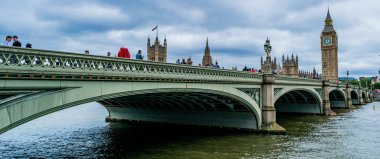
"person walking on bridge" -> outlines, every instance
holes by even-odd
[[[138,50],[138,53],[136,55],[136,59],[143,60],[143,58],[142,51],[140,50]]]
[[[13,45],[15,47],[21,47],[22,46],[21,42],[18,41],[18,36],[13,36],[13,42],[14,40]]]
[[[11,42],[12,38],[12,36],[8,36],[10,35],[6,36],[6,39],[3,44],[5,46],[12,46],[13,43]]]
[[[121,47],[118,53],[118,57],[121,58],[128,58],[129,59],[130,58],[130,54],[128,48]]]

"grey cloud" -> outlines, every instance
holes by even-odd
[[[99,0],[78,2],[73,0],[63,1],[41,0],[22,1],[8,1],[1,4],[0,9],[7,14],[0,15],[4,22],[0,28],[1,37],[10,34],[18,34],[24,42],[32,42],[36,48],[81,52],[88,48],[92,53],[103,54],[108,51],[115,53],[121,45],[128,47],[134,52],[139,49],[146,50],[146,39],[148,35],[155,36],[151,29],[158,23],[161,41],[166,34],[168,40],[169,62],[173,62],[177,59],[191,56],[196,64],[201,61],[206,37],[209,37],[213,58],[218,60],[221,65],[227,68],[234,66],[241,68],[245,65],[257,68],[259,67],[260,57],[264,55],[263,46],[266,36],[270,37],[273,48],[273,55],[279,58],[284,54],[289,54],[293,52],[299,55],[301,68],[310,70],[314,67],[320,70],[320,32],[323,28],[328,4],[334,21],[334,26],[339,36],[340,73],[344,74],[345,70],[352,70],[352,75],[357,76],[365,74],[376,75],[380,59],[377,41],[380,41],[380,19],[377,15],[379,2],[374,0],[343,0],[333,1],[297,0],[293,1],[287,0],[242,0],[232,1],[226,0],[192,1],[188,0],[182,1],[167,0],[163,1],[154,1],[144,0],[126,1],[122,0],[100,1]],[[13,8],[23,8],[17,10]]]

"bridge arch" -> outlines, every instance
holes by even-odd
[[[259,129],[261,125],[261,110],[258,104],[248,95],[238,90],[233,86],[229,87],[216,84],[200,84],[178,83],[168,83],[160,85],[153,82],[115,82],[93,81],[84,83],[80,81],[69,81],[57,83],[61,87],[53,89],[51,88],[45,91],[4,103],[0,104],[0,133],[37,118],[60,110],[86,103],[97,101],[107,108],[111,118],[115,119],[138,120],[138,118],[124,118],[117,113],[121,105],[116,105],[112,103],[112,99],[130,99],[122,104],[130,104],[135,107],[138,100],[132,101],[132,96],[141,99],[141,105],[148,106],[148,110],[160,110],[160,112],[180,111],[183,115],[187,113],[185,111],[193,113],[187,117],[198,117],[203,119],[193,123],[190,118],[183,119],[183,124],[192,125],[200,125],[224,127],[251,129]],[[177,98],[186,99],[182,95],[190,98],[186,100],[189,104],[185,103],[183,107],[180,107],[172,101]],[[151,100],[143,99],[144,95],[149,95],[149,97],[160,97],[159,100],[163,102],[168,102],[167,106]],[[49,82],[37,82],[32,85],[38,87],[49,85]],[[160,120],[146,120],[153,122],[167,122]],[[153,113],[151,111],[146,111],[145,114]],[[207,113],[211,114],[210,118],[207,118]],[[175,118],[172,112],[171,120]],[[207,105],[208,100],[211,104]],[[177,115],[177,119],[181,116]],[[48,103],[47,105],[42,103]]]
[[[329,94],[329,98],[330,104],[332,108],[345,108],[346,106],[346,101],[345,92],[344,94],[343,90],[339,89],[333,89],[331,90],[330,90]]]
[[[352,104],[355,105],[359,105],[360,104],[359,99],[359,93],[355,90],[353,90],[349,93],[351,94]]]
[[[313,89],[297,88],[295,89],[286,89],[275,95],[275,104],[274,104],[277,112],[299,113],[304,113],[319,114],[323,113],[322,104],[322,100],[319,93],[315,90]]]
[[[129,92],[131,94],[125,95],[110,95],[113,97],[99,101],[110,113],[109,120],[131,120],[157,122],[182,124],[189,125],[200,125],[224,127],[254,129],[258,129],[261,121],[259,117],[260,113],[258,105],[250,98],[241,97],[234,94],[212,90],[200,89],[158,89],[154,90],[148,90]]]

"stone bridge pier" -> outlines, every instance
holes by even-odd
[[[363,90],[361,86],[360,85],[358,90],[359,98],[359,103],[360,105],[364,105],[365,104],[364,100],[365,102],[364,97],[364,95],[363,97],[364,93]]]
[[[263,116],[262,122],[261,131],[269,133],[278,133],[285,132],[285,129],[276,123],[276,110],[274,104],[274,87],[275,79],[273,74],[263,74],[263,81],[262,86],[263,90],[263,94],[262,99],[263,97],[262,106],[262,118]]]
[[[346,86],[346,93],[345,91],[347,98],[346,96],[346,100],[347,108],[354,108],[352,104],[352,100],[351,93],[353,90],[352,91],[352,86],[347,83]]]
[[[365,103],[371,103],[371,100],[369,96],[370,96],[369,90],[367,88],[365,91]]]
[[[323,104],[322,102],[323,106],[323,114],[326,116],[334,116],[337,114],[331,110],[331,107],[329,97],[330,90],[329,89],[329,81],[322,81],[322,96]]]

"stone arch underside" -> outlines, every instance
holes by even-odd
[[[354,90],[352,90],[351,93],[352,104],[355,105],[359,105],[360,104],[359,100],[359,96],[358,92],[357,92]]]
[[[261,111],[255,100],[243,92],[237,90],[232,86],[217,87],[217,85],[191,84],[174,83],[162,86],[154,83],[128,83],[121,85],[117,82],[111,83],[88,82],[81,85],[79,82],[68,82],[67,88],[52,88],[30,92],[24,92],[24,94],[14,99],[12,98],[17,94],[5,95],[0,99],[8,101],[0,102],[0,134],[19,125],[48,114],[64,109],[82,104],[96,101],[102,103],[111,113],[111,117],[115,116],[116,109],[120,109],[120,104],[127,106],[135,106],[139,105],[146,111],[145,114],[156,113],[165,113],[172,112],[170,123],[179,123],[171,121],[175,119],[175,111],[194,117],[191,121],[188,117],[182,120],[188,125],[200,125],[235,128],[250,129],[259,129],[261,122]],[[119,100],[118,104],[110,103],[110,99]],[[143,94],[147,94],[150,98],[144,98]],[[129,90],[132,86],[139,89]],[[137,98],[140,100],[132,100],[131,97]],[[156,96],[159,102],[153,100]],[[124,97],[129,100],[123,101]],[[143,114],[140,109],[134,109],[139,111]],[[168,104],[161,104],[166,101]],[[148,85],[152,89],[147,89]],[[182,100],[182,104],[177,104]],[[181,116],[177,114],[177,119]],[[41,84],[50,84],[41,82]],[[134,118],[125,118],[129,120]],[[159,120],[155,122],[164,122]],[[25,87],[15,88],[20,89]]]
[[[317,95],[316,94],[306,90],[290,90],[278,98],[274,104],[277,112],[296,113],[302,113],[321,114],[322,112],[321,103]]]
[[[257,129],[258,125],[257,118],[250,108],[244,103],[232,98],[226,96],[215,94],[199,92],[165,92],[163,93],[152,93],[127,96],[115,98],[99,101],[109,112],[108,120],[144,121],[148,122],[169,123],[187,125],[211,126],[220,127],[251,129]]]
[[[330,107],[331,106],[333,108],[345,108],[346,106],[346,100],[343,92],[339,90],[336,89],[329,92]]]

